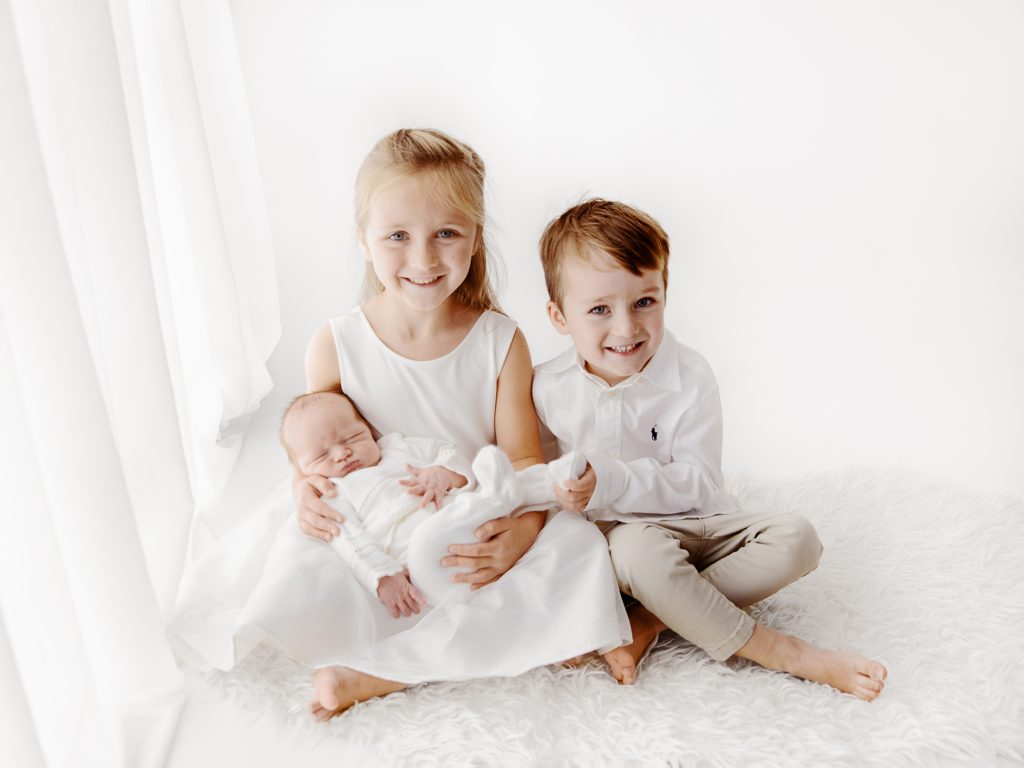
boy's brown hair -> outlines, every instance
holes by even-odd
[[[669,239],[662,227],[650,216],[626,204],[594,198],[573,206],[547,225],[540,240],[540,252],[549,298],[559,306],[565,290],[561,283],[561,266],[565,259],[572,257],[589,260],[591,250],[606,254],[617,264],[635,275],[640,275],[642,270],[660,270],[667,290],[668,281]]]

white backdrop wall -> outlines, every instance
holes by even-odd
[[[537,362],[563,349],[564,340],[548,327],[536,241],[546,221],[582,197],[595,195],[630,202],[657,217],[671,236],[673,252],[667,320],[678,337],[706,354],[721,381],[726,426],[725,469],[775,477],[865,465],[899,465],[990,492],[1024,493],[1024,44],[1024,2],[908,0],[729,2],[520,2],[515,4],[234,0],[232,8],[278,260],[283,335],[269,368],[277,385],[266,412],[301,390],[304,342],[318,326],[355,303],[363,266],[352,229],[352,186],[357,167],[374,140],[398,126],[439,127],[474,145],[489,166],[491,241],[506,265],[501,300],[525,331]]]

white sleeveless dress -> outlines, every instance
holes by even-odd
[[[187,571],[169,632],[178,654],[196,666],[230,669],[261,642],[273,642],[294,658],[314,667],[336,664],[405,684],[517,674],[593,650],[609,648],[630,641],[630,632],[603,536],[593,524],[568,511],[553,512],[531,549],[498,581],[473,593],[469,601],[452,601],[423,609],[419,615],[395,619],[341,562],[329,545],[300,533],[286,483],[279,492]],[[338,350],[342,388],[378,432],[447,439],[472,458],[480,447],[493,443],[496,382],[517,326],[511,319],[486,311],[455,350],[437,360],[415,361],[402,357],[379,341],[359,307],[330,322]]]

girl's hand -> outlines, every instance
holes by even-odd
[[[453,581],[471,584],[471,590],[475,590],[494,582],[508,571],[532,545],[538,536],[546,518],[546,512],[529,512],[516,517],[503,517],[492,520],[479,527],[475,533],[481,543],[469,544],[454,544],[449,546],[449,555],[442,559],[441,564],[446,567],[464,567],[474,569],[470,572],[455,574]]]
[[[331,498],[337,495],[337,490],[328,478],[318,475],[299,477],[293,481],[292,491],[297,511],[299,526],[303,533],[330,542],[340,531],[339,527],[344,521],[344,517],[320,497],[325,496]]]
[[[464,476],[441,466],[432,466],[424,468],[420,468],[407,464],[405,468],[411,477],[400,480],[400,484],[408,488],[408,493],[421,497],[420,509],[432,502],[439,507],[444,496],[451,488],[461,488],[469,482]]]
[[[596,486],[596,475],[592,467],[588,464],[584,473],[577,479],[568,479],[563,487],[554,484],[553,490],[556,501],[565,509],[582,513],[592,497]]]
[[[401,573],[388,575],[381,578],[378,583],[377,595],[389,610],[393,618],[404,617],[419,613],[421,605],[428,605],[425,598],[409,579],[407,571]]]

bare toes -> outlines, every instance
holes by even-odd
[[[869,659],[863,659],[856,666],[856,671],[864,676],[877,681],[884,681],[887,675],[887,670],[883,665],[876,661]]]

